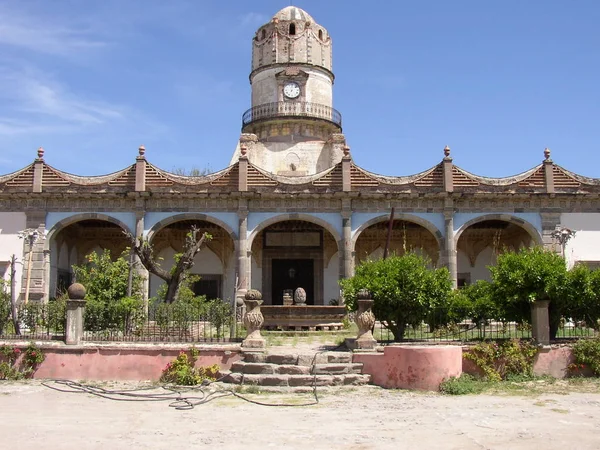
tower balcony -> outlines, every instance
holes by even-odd
[[[342,118],[340,113],[335,109],[329,106],[310,102],[301,102],[283,101],[281,102],[276,102],[259,105],[249,109],[243,114],[242,121],[242,129],[253,123],[261,121],[285,118],[310,119],[323,120],[332,123],[341,130],[342,124]]]

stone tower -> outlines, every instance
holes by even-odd
[[[246,147],[249,162],[266,171],[280,176],[305,176],[321,172],[338,163],[342,158],[345,141],[342,131],[341,115],[333,107],[332,43],[329,33],[308,14],[300,8],[289,6],[278,12],[269,22],[258,29],[253,39],[250,80],[252,92],[251,107],[243,116],[240,142],[232,159],[232,164],[239,158],[241,145]]]

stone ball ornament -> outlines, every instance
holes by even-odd
[[[73,283],[68,287],[67,292],[70,300],[83,300],[86,294],[86,289],[82,284],[78,283]]]
[[[262,300],[262,293],[259,291],[255,289],[251,289],[246,292],[245,297],[246,300]]]

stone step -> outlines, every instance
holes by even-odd
[[[363,363],[329,363],[327,364],[315,364],[312,369],[312,373],[320,375],[321,374],[362,374]]]
[[[299,354],[295,353],[281,354],[267,354],[256,352],[244,352],[244,361],[248,363],[264,363],[286,365],[313,366],[313,364],[344,363],[352,363],[352,354],[348,352],[322,352],[310,354]]]
[[[371,375],[355,374],[325,375],[311,375],[267,374],[245,374],[226,371],[221,371],[222,382],[234,384],[281,387],[297,387],[326,386],[363,385],[369,383]]]
[[[231,372],[247,374],[258,374],[262,375],[277,374],[302,375],[309,375],[311,370],[311,366],[301,366],[290,364],[253,363],[253,362],[238,361],[232,364],[231,368]]]

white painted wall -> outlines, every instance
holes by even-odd
[[[600,262],[600,213],[565,213],[561,215],[561,225],[570,229],[576,232],[575,236],[568,242],[564,252],[568,267],[572,267],[577,261],[583,261]]]
[[[460,274],[466,273],[470,274],[470,283],[472,284],[478,280],[484,280],[491,281],[491,273],[488,266],[496,264],[496,257],[491,246],[484,249],[477,257],[474,268],[472,267],[469,259],[463,251],[459,250],[457,254],[457,272]]]
[[[18,233],[26,228],[26,215],[22,212],[0,212],[0,262],[4,265],[9,264],[12,255],[16,255],[18,262],[15,267],[16,271],[16,292],[20,294],[21,286],[21,282],[23,270],[23,240],[18,237]],[[10,267],[5,271],[4,279],[10,280]]]
[[[329,260],[329,264],[324,269],[324,288],[323,305],[329,305],[331,299],[339,300],[340,294],[340,287],[338,281],[339,280],[340,266],[339,251]],[[326,260],[324,264],[328,264]]]

